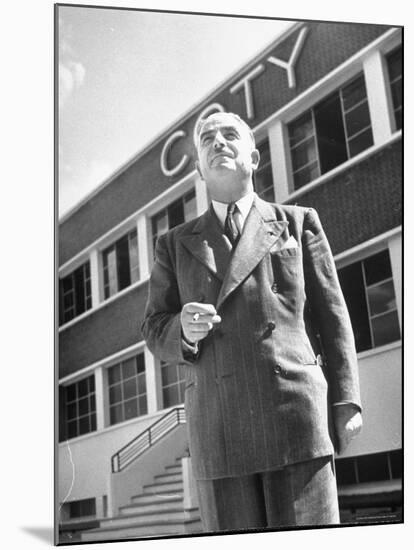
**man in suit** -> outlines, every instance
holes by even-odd
[[[208,211],[196,219],[176,227],[158,239],[142,333],[151,351],[163,361],[186,365],[185,403],[189,433],[189,442],[202,519],[206,531],[303,525],[326,525],[340,522],[333,462],[334,444],[340,453],[361,427],[358,369],[352,329],[329,246],[318,217],[314,209],[266,203],[253,192],[253,173],[260,161],[251,130],[236,114],[216,113],[201,121],[197,129],[198,172],[206,184],[212,203]]]

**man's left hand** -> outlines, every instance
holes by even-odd
[[[352,439],[358,435],[362,428],[362,417],[358,407],[352,404],[341,404],[333,407],[333,415],[338,448],[337,450],[338,454],[343,453]]]

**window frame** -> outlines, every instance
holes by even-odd
[[[106,397],[105,401],[107,404],[107,427],[113,427],[132,420],[148,415],[148,395],[147,372],[147,368],[145,356],[145,350],[135,352],[133,355],[129,355],[114,363],[105,367],[106,375]],[[124,398],[124,382],[135,379],[136,394],[132,397]],[[137,415],[129,418],[125,418],[126,414],[125,404],[134,399],[137,403]],[[135,362],[135,372],[134,376],[124,377],[122,367],[125,363],[130,362],[132,358]],[[111,387],[120,386],[121,394],[121,401],[111,402]],[[111,416],[111,410],[120,405],[122,406],[122,420],[112,421]],[[110,371],[118,367],[120,371],[120,377],[118,381],[114,382],[110,382]],[[137,366],[138,357],[142,357],[144,368],[143,372],[138,372]],[[139,393],[139,377],[144,380],[145,388],[145,392]],[[140,412],[140,398],[145,397],[145,412]]]
[[[102,302],[105,302],[135,284],[141,281],[141,271],[139,251],[139,240],[137,227],[136,224],[122,234],[118,236],[109,243],[107,243],[100,250],[101,279],[100,284],[102,291]],[[120,243],[126,239],[127,240],[129,268],[129,276],[130,282],[122,288],[119,287],[119,283],[120,260],[118,256]],[[106,259],[114,251],[114,257],[115,283],[116,289],[111,294],[110,269]],[[135,237],[136,245],[136,253],[137,257],[135,262],[131,262],[131,241]],[[136,279],[133,278],[133,271],[137,271]]]
[[[352,74],[348,74],[347,77],[337,81],[336,85],[327,90],[322,99],[316,97],[312,103],[305,106],[300,110],[296,109],[293,115],[285,119],[283,123],[286,128],[286,141],[285,143],[287,156],[289,160],[289,169],[290,195],[299,191],[306,186],[336,169],[368,150],[375,145],[368,93],[364,68],[359,66]],[[318,131],[315,116],[315,109],[325,104],[336,95],[340,105],[340,115],[343,125],[344,137],[344,141],[347,157],[344,161],[322,172],[321,161],[321,156]],[[349,137],[346,118],[346,114],[363,104],[366,104],[367,112],[369,118],[370,124]],[[292,154],[292,150],[311,138],[315,147],[317,158],[304,164],[295,169]],[[310,113],[312,125],[312,135],[305,138],[291,146],[291,130],[292,125],[303,117]],[[344,105],[344,90],[354,82],[362,78],[365,94],[364,98],[359,101],[345,112]],[[350,141],[370,128],[372,143],[360,151],[351,155],[349,145]],[[303,170],[307,167],[316,164],[318,175],[299,185],[295,179],[295,174]]]
[[[97,431],[97,406],[96,383],[94,374],[91,374],[64,386],[65,390],[64,399],[65,429],[65,440],[68,440],[87,435]],[[84,414],[80,414],[80,407],[79,402],[87,397],[88,402],[88,412]],[[80,434],[80,420],[88,417],[89,430]],[[86,395],[79,395],[79,385],[87,380],[88,387],[88,391]],[[76,434],[69,436],[69,425],[74,423],[76,421]],[[73,399],[69,400],[68,395],[69,389],[75,387],[76,397]],[[76,414],[69,417],[69,407],[75,405],[76,409]],[[91,391],[91,381],[93,381],[93,388]],[[93,399],[93,406],[90,405]]]
[[[353,264],[359,264],[361,275],[361,279],[364,289],[364,293],[367,316],[366,320],[368,324],[371,346],[362,350],[357,350],[358,355],[376,350],[386,346],[393,345],[401,340],[401,324],[399,318],[398,312],[397,295],[395,285],[395,281],[392,268],[392,259],[390,249],[387,242],[382,242],[373,247],[362,249],[357,255],[353,254],[348,257],[335,262],[337,272]],[[393,283],[394,297],[396,301],[395,308],[384,311],[378,314],[371,315],[368,293],[368,289],[390,281]],[[392,312],[396,312],[398,322],[399,338],[383,344],[376,345],[374,335],[371,319],[387,314]],[[367,285],[364,261],[369,259],[384,251],[388,252],[391,270],[391,276],[371,284]]]
[[[92,308],[92,280],[90,258],[78,265],[68,273],[63,276],[59,277],[59,327],[69,322],[78,317]],[[75,280],[76,274],[79,270],[82,270],[82,280],[84,309],[82,311],[78,311],[77,304],[77,281]],[[72,296],[73,305],[69,308],[65,308],[65,297],[69,295],[70,293]],[[71,281],[71,288],[65,292],[64,287],[64,282],[69,280]],[[66,314],[73,309],[73,314],[70,318],[66,318]]]

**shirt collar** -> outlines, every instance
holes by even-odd
[[[244,196],[235,203],[237,206],[241,216],[241,224],[243,228],[243,226],[249,212],[253,203],[256,194],[255,192],[251,192]],[[216,214],[223,226],[227,215],[228,204],[212,200],[212,205]]]

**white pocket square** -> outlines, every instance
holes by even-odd
[[[289,248],[297,248],[298,246],[298,244],[295,238],[291,235],[285,242],[281,248],[281,250]]]

